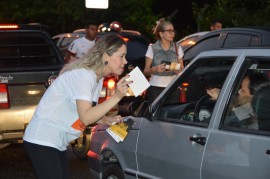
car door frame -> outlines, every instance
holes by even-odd
[[[140,132],[136,149],[136,155],[138,166],[137,178],[176,178],[180,176],[184,178],[200,178],[201,173],[201,165],[204,149],[203,145],[191,140],[191,137],[198,139],[202,137],[208,136],[210,131],[213,127],[213,122],[208,125],[200,125],[197,123],[186,123],[168,122],[168,120],[162,120],[158,119],[160,113],[159,109],[163,102],[165,96],[169,94],[171,88],[175,88],[179,83],[179,80],[189,74],[189,67],[187,67],[178,78],[174,79],[169,85],[150,106],[150,115],[149,120],[143,120],[141,125]],[[191,62],[190,66],[197,62],[196,58],[195,60]],[[159,147],[159,145],[164,146],[170,146],[169,148]],[[199,55],[198,58],[199,58],[204,55]]]
[[[211,120],[211,122],[214,122],[212,126],[213,126],[207,138],[202,164],[201,178],[216,178],[220,179],[237,178],[267,178],[266,175],[269,176],[270,172],[260,172],[259,169],[261,168],[253,164],[257,162],[249,163],[249,162],[257,159],[253,159],[257,157],[252,155],[256,154],[249,151],[246,151],[248,145],[251,149],[249,150],[256,150],[252,144],[253,143],[259,144],[265,148],[257,151],[256,153],[261,158],[265,157],[264,162],[268,162],[270,165],[269,155],[267,155],[265,151],[270,149],[270,138],[266,136],[249,133],[241,132],[236,132],[224,129],[221,125],[223,118],[224,111],[228,102],[228,96],[230,96],[231,90],[234,86],[234,82],[242,71],[243,66],[247,66],[247,60],[245,60],[245,56],[269,56],[269,50],[250,50],[248,51],[243,51],[242,54],[239,54],[239,58],[229,74],[229,78],[224,83],[225,87],[221,90],[220,95],[217,101],[217,105],[215,111],[212,116],[216,120]],[[265,167],[264,170],[262,168],[261,171],[266,171]],[[249,165],[253,165],[253,167],[249,167]],[[232,152],[233,149],[235,153]]]

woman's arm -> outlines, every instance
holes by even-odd
[[[124,76],[117,84],[117,86],[114,95],[112,96],[107,100],[102,103],[95,106],[91,106],[93,105],[88,101],[82,100],[76,100],[77,109],[79,117],[82,123],[87,126],[88,125],[96,122],[102,119],[104,121],[100,121],[100,123],[107,123],[118,122],[119,118],[121,118],[121,116],[115,117],[104,117],[108,111],[116,105],[123,97],[126,93],[128,89],[128,84],[132,83],[132,81],[126,81],[126,79],[130,76]]]
[[[162,72],[166,70],[166,64],[162,64],[155,66],[151,67],[153,59],[152,59],[148,57],[146,57],[144,72],[145,76],[151,76],[151,74],[153,74],[155,72]]]

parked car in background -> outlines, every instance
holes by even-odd
[[[67,50],[70,45],[75,39],[85,36],[85,33],[62,33],[64,34],[59,34],[52,37],[55,43],[59,49],[63,57],[65,57],[65,56],[67,52]]]
[[[0,24],[0,143],[12,143],[22,139],[26,127],[31,119],[36,107],[44,93],[53,80],[57,78],[58,74],[64,63],[62,56],[57,46],[56,46],[48,32],[46,27],[38,24],[33,25],[21,24]]]
[[[177,40],[177,44],[180,44],[184,52],[188,47],[189,47],[195,44],[196,44],[196,43],[200,37],[210,32],[211,31],[202,31],[204,32],[199,32],[191,34],[187,36],[186,36],[178,41]]]
[[[123,76],[129,73],[133,69],[137,66],[143,71],[145,63],[145,55],[150,41],[138,31],[130,30],[124,30],[121,32],[99,32],[97,38],[101,37],[108,34],[114,33],[121,36],[127,43],[127,51],[126,58],[128,63],[125,66],[124,73],[121,75]],[[54,36],[53,39],[59,48],[63,56],[67,53],[67,49],[72,41],[80,37],[85,36],[85,29],[78,29],[71,33],[66,33]],[[88,126],[83,135],[72,143],[73,150],[75,154],[78,158],[84,159],[89,149],[90,143],[90,133],[92,126]],[[145,94],[142,94],[136,98],[130,89],[122,100],[118,104],[118,105],[111,109],[108,115],[114,115],[119,114],[123,116],[127,115],[129,106],[131,102],[136,101],[140,101],[145,98]],[[110,76],[105,78],[103,82],[103,86],[102,90],[100,94],[99,103],[100,103],[109,98],[114,92],[116,83],[117,83],[118,77]]]
[[[230,123],[232,119],[232,104],[237,95],[243,79],[248,73],[261,73],[270,76],[270,49],[253,49],[215,50],[201,53],[187,66],[181,74],[174,79],[152,104],[146,104],[139,108],[132,106],[133,116],[126,117],[136,123],[130,128],[124,141],[117,143],[106,130],[108,126],[98,125],[92,129],[90,149],[88,153],[89,167],[93,178],[181,178],[204,179],[226,179],[230,178],[241,179],[252,179],[257,178],[268,179],[270,175],[270,96],[270,86],[266,86],[254,94],[251,105],[256,114],[258,127],[256,128],[242,126],[243,119]],[[169,96],[175,90],[180,90],[182,99],[176,104],[170,104],[166,102]],[[213,100],[207,95],[206,90],[215,87],[221,88],[217,101]],[[135,113],[136,109],[140,111]]]
[[[78,38],[83,37],[84,37],[86,33],[85,34],[85,29],[77,29],[70,33],[64,33],[56,35],[52,37],[54,41],[59,48],[64,58],[67,52],[68,48],[73,41]],[[132,30],[124,30],[121,32],[126,33],[127,33],[135,35],[142,36],[142,34],[140,32]],[[103,35],[108,34],[108,32],[100,32],[97,37],[98,38],[102,36]]]
[[[265,47],[265,46],[269,47],[270,45],[270,28],[258,27],[249,27],[245,28],[226,28],[219,30],[209,32],[199,37],[196,41],[196,43],[184,49],[184,62],[185,66],[200,53],[205,51],[219,49],[227,49],[247,47]]]

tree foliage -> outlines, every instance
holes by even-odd
[[[222,19],[223,23],[223,27],[229,27],[252,26],[270,26],[270,21],[267,19],[270,15],[270,0],[256,0],[258,1],[250,0],[218,0],[212,4],[206,4],[200,7],[197,3],[193,3],[193,13],[197,20],[197,26],[200,31],[209,30],[210,23],[213,19],[217,18]]]
[[[250,26],[259,25],[270,25],[268,18],[270,15],[270,0],[209,0],[187,0],[183,1],[181,6],[176,5],[176,1],[172,0],[163,1],[159,0],[109,0],[109,9],[89,9],[85,7],[85,0],[0,0],[0,23],[41,23],[50,27],[52,35],[68,32],[71,32],[76,29],[84,27],[85,22],[91,19],[96,19],[99,23],[117,21],[123,24],[124,29],[134,29],[139,31],[152,40],[154,40],[152,29],[157,19],[164,17],[172,22],[178,32],[176,38],[177,39],[196,31],[202,31],[209,30],[210,23],[213,19],[218,18],[222,19],[224,27]],[[192,14],[190,7],[192,2]],[[163,3],[167,5],[162,6]]]
[[[159,15],[153,13],[152,8],[153,4],[158,0],[146,0],[148,1],[140,0],[109,0],[109,9],[89,9],[85,7],[85,0],[45,0],[47,1],[39,0],[0,0],[0,19],[1,23],[41,23],[50,27],[52,34],[55,34],[74,31],[74,29],[83,28],[86,21],[91,19],[95,19],[101,23],[106,22],[118,21],[122,23],[125,29],[135,29],[145,34],[151,33],[152,24],[155,22]]]

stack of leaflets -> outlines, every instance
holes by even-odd
[[[128,133],[129,129],[131,129],[134,124],[134,121],[133,120],[129,118],[130,119],[125,118],[123,121],[123,122],[115,124],[106,129],[106,130],[118,144],[121,140],[122,143],[123,141],[126,137]]]

